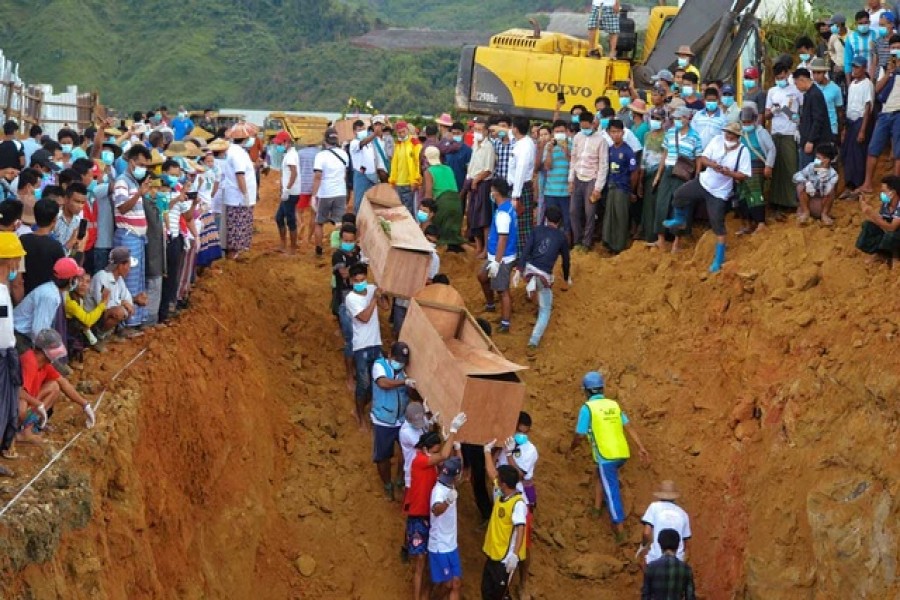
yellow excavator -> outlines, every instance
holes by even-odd
[[[682,6],[657,6],[652,8],[640,52],[634,22],[627,14],[633,9],[625,4],[620,6],[620,31],[615,58],[588,56],[591,49],[587,41],[563,33],[542,32],[537,22],[531,21],[533,29],[511,29],[492,36],[488,46],[464,46],[460,60],[456,90],[456,109],[467,113],[493,115],[497,114],[518,115],[545,120],[552,118],[558,102],[563,101],[565,107],[582,104],[592,108],[595,97],[608,96],[618,107],[617,83],[633,79],[637,88],[649,88],[653,75],[662,69],[674,67],[678,45],[688,44],[692,48],[702,79],[732,82],[740,90],[742,64],[760,64],[763,53],[759,22],[754,15],[760,0],[685,0]]]

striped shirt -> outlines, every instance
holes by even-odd
[[[679,154],[691,159],[695,159],[700,156],[703,150],[703,143],[699,135],[690,127],[686,135],[681,133],[677,127],[673,127],[666,132],[663,144],[666,152],[665,166],[670,167],[674,166],[677,160],[677,155]]]
[[[510,138],[508,145],[497,139],[492,140],[493,145],[495,150],[496,158],[493,177],[499,179],[506,180],[508,175],[510,159],[515,140]]]
[[[141,187],[130,172],[118,177],[115,182],[113,194],[113,200],[116,207],[115,219],[116,227],[124,229],[138,236],[146,236],[147,222],[143,205],[144,198],[139,198],[132,208],[124,214],[119,211],[118,207],[129,201]]]
[[[318,148],[311,146],[307,146],[298,152],[299,169],[298,176],[300,180],[300,195],[307,195],[312,193],[312,189],[314,177],[313,168],[315,158],[318,152]]]
[[[569,161],[564,150],[558,142],[556,146],[548,144],[545,146],[544,157],[545,161],[548,155],[552,155],[552,161],[550,167],[546,172],[546,180],[544,188],[544,195],[558,197],[568,197],[568,183]]]
[[[186,198],[170,203],[166,216],[167,232],[170,238],[174,238],[180,235],[180,224],[182,215],[186,215],[190,218],[189,212],[192,202]]]
[[[864,35],[855,30],[849,33],[844,40],[844,63],[845,67],[851,64],[853,58],[858,55],[865,57],[871,64],[877,38],[877,23],[868,34]]]
[[[575,135],[573,142],[573,149],[571,154],[568,181],[573,183],[576,178],[584,183],[595,179],[594,189],[601,192],[605,185],[609,171],[608,160],[609,156],[608,145],[601,134],[587,136],[580,132]]]

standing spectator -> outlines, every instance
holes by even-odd
[[[797,212],[798,223],[802,225],[808,222],[811,215],[820,216],[823,224],[829,226],[833,224],[833,220],[830,215],[831,208],[834,200],[838,176],[831,163],[836,158],[837,152],[832,143],[825,143],[817,146],[815,160],[795,175],[793,180],[795,184],[800,205]]]
[[[900,51],[900,35],[896,34],[890,38],[890,44],[892,59],[875,85],[875,92],[876,96],[882,104],[882,108],[876,119],[874,127],[868,147],[868,154],[866,164],[866,175],[864,183],[858,191],[865,194],[873,193],[872,185],[875,167],[879,156],[887,145],[891,145],[894,166],[893,170],[894,174],[900,174],[900,85],[895,84],[900,71],[896,68]]]
[[[642,207],[640,219],[640,236],[649,245],[655,245],[657,238],[655,228],[655,223],[657,188],[655,183],[657,172],[662,166],[664,131],[663,126],[665,119],[665,114],[663,109],[654,108],[649,114],[648,125],[648,131],[643,141],[643,149],[638,177],[637,193],[641,199]]]
[[[284,154],[281,167],[281,182],[280,203],[275,218],[280,240],[279,250],[283,252],[287,251],[291,255],[295,254],[298,248],[297,237],[297,207],[300,197],[300,192],[302,184],[298,152],[291,142],[290,134],[285,131],[281,131],[273,138],[273,145]],[[287,247],[287,238],[289,232],[290,238],[290,248]]]
[[[721,136],[714,138],[704,150],[700,161],[701,167],[705,167],[698,177],[685,184],[676,193],[673,199],[675,214],[673,219],[664,223],[668,227],[675,229],[684,227],[693,212],[696,203],[704,201],[711,227],[717,238],[714,259],[709,268],[710,273],[717,273],[725,261],[726,237],[725,215],[735,182],[743,181],[752,175],[750,153],[740,142],[742,127],[736,123],[730,123],[723,128]]]
[[[733,85],[729,84],[722,85],[721,96],[721,103],[726,122],[736,122],[741,121],[739,117],[741,108],[735,101],[735,89]]]
[[[374,363],[381,355],[381,338],[378,308],[385,310],[389,307],[387,298],[378,287],[367,283],[368,267],[362,263],[358,263],[349,268],[349,275],[354,289],[345,297],[345,303],[348,314],[352,319],[353,356],[356,374],[355,401],[354,416],[361,431],[369,428],[364,416],[365,407],[371,394],[371,374]]]
[[[726,117],[719,104],[719,92],[713,87],[708,87],[704,92],[704,109],[696,112],[693,117],[691,123],[691,127],[700,137],[704,149],[714,137],[720,135],[721,130],[727,122]]]
[[[613,143],[609,148],[609,165],[608,188],[605,210],[602,227],[602,240],[613,253],[618,253],[627,248],[630,238],[630,205],[636,201],[636,190],[638,171],[637,161],[630,147],[624,143],[624,125],[620,120],[614,119],[609,122],[608,131]]]
[[[353,124],[354,139],[350,141],[349,148],[350,162],[353,173],[352,186],[354,197],[354,212],[358,215],[361,202],[366,192],[379,182],[377,171],[378,160],[373,143],[381,134],[381,124],[369,131],[362,120],[357,119]]]
[[[765,180],[770,179],[776,158],[776,150],[771,135],[759,122],[757,111],[751,104],[741,110],[740,118],[743,130],[741,142],[751,154],[751,175],[738,190],[739,212],[745,223],[743,228],[738,231],[737,236],[759,232],[766,230],[765,199],[763,191]]]
[[[78,238],[79,226],[83,218],[82,214],[87,198],[87,189],[81,182],[74,182],[67,187],[65,194],[65,200],[50,236],[63,246],[68,255],[73,255],[77,252],[83,252],[85,240],[84,238]]]
[[[11,231],[0,232],[0,312],[3,316],[0,320],[0,382],[0,455],[5,459],[14,459],[16,456],[13,445],[18,424],[18,411],[19,389],[21,385],[21,370],[14,332],[13,321],[13,308],[10,289],[25,252],[19,238]],[[15,475],[8,469],[0,464],[0,476],[11,477]]]
[[[673,111],[674,125],[666,132],[663,144],[661,164],[665,167],[658,169],[653,184],[656,189],[656,208],[653,227],[656,238],[655,247],[660,250],[666,250],[666,228],[664,223],[671,213],[673,196],[687,180],[675,175],[675,165],[680,160],[687,165],[691,160],[695,165],[691,176],[700,170],[700,159],[703,147],[700,137],[690,126],[692,111],[684,106]],[[678,248],[677,238],[673,250]]]
[[[792,180],[793,174],[798,171],[797,124],[799,120],[802,96],[795,86],[789,82],[789,66],[782,63],[777,63],[772,67],[775,78],[775,86],[769,89],[765,106],[766,120],[771,120],[771,131],[776,150],[776,161],[773,171],[770,202],[780,208],[795,208],[797,204],[795,189]]]
[[[314,172],[312,193],[313,203],[316,208],[315,243],[315,256],[323,256],[323,227],[326,222],[336,225],[341,222],[347,203],[346,169],[349,163],[349,157],[338,145],[338,136],[336,130],[330,128],[325,131],[325,148],[316,155],[313,167]],[[364,379],[369,379],[367,371]]]
[[[620,8],[618,0],[600,0],[600,30],[605,31],[608,35],[608,58],[615,59],[617,55],[617,42],[620,30],[619,17],[619,12]],[[599,49],[599,39],[597,45]]]
[[[494,178],[492,182],[492,197],[497,208],[492,222],[487,242],[487,259],[477,276],[486,300],[485,311],[492,312],[496,311],[495,296],[499,292],[501,301],[501,311],[500,332],[509,333],[512,305],[509,289],[516,260],[517,220],[514,206],[509,195],[511,189],[505,179]]]
[[[421,145],[414,143],[409,134],[409,125],[404,121],[398,121],[395,125],[397,136],[390,168],[389,184],[393,185],[403,204],[411,214],[415,217],[416,209],[415,195],[421,185],[422,176],[419,165],[420,159]]]
[[[825,60],[821,58],[814,58],[811,62],[810,70],[817,87],[821,90],[825,101],[832,135],[834,139],[838,139],[839,131],[839,124],[844,122],[843,108],[844,104],[842,92],[838,85],[828,79],[828,74],[829,68]]]
[[[256,161],[249,152],[257,143],[257,127],[249,123],[239,122],[228,131],[228,137],[233,141],[226,153],[226,160],[230,168],[223,175],[222,187],[224,208],[226,212],[226,221],[229,258],[236,259],[244,252],[248,251],[252,243],[253,227],[253,214],[257,199],[257,186]]]
[[[875,49],[877,65],[877,72],[885,68],[891,56],[889,40],[894,33],[895,25],[895,18],[894,13],[890,10],[882,10],[878,21],[872,20],[872,29],[876,30],[877,36],[875,43]]]
[[[800,158],[799,165],[801,169],[813,161],[815,149],[819,144],[830,143],[832,136],[828,116],[827,104],[824,95],[819,87],[813,84],[809,69],[801,68],[794,71],[794,82],[798,90],[803,94],[803,98],[798,129],[800,148]]]
[[[689,45],[681,45],[675,53],[676,57],[677,68],[684,70],[685,73],[692,73],[699,78],[700,74],[699,70],[692,62],[695,56]]]
[[[863,56],[867,62],[867,70],[873,78],[876,71],[877,61],[876,45],[877,33],[872,31],[870,25],[870,15],[866,10],[860,10],[855,15],[856,29],[848,34],[844,40],[844,65],[850,64],[855,56]]]
[[[466,216],[469,237],[475,240],[476,259],[485,259],[486,235],[492,219],[491,194],[491,182],[496,163],[496,153],[491,140],[487,138],[486,125],[483,119],[477,118],[473,126],[473,138],[472,155],[468,165],[467,178],[464,187],[463,199],[466,203]]]
[[[500,116],[494,119],[495,123],[494,127],[496,132],[496,136],[492,141],[494,147],[496,158],[493,178],[499,178],[508,181],[508,177],[513,144],[515,143],[510,134],[510,129],[512,122],[511,117]]]
[[[484,444],[485,466],[488,477],[494,482],[495,499],[490,519],[487,528],[483,549],[486,559],[482,574],[481,590],[482,600],[502,600],[508,597],[508,585],[520,562],[527,558],[526,533],[528,518],[527,503],[522,493],[517,489],[520,481],[519,472],[512,465],[502,465],[496,468],[491,456],[496,440]]]
[[[846,191],[842,194],[841,198],[852,198],[858,196],[857,189],[864,183],[866,174],[866,147],[868,143],[868,133],[872,117],[874,101],[874,87],[866,72],[866,63],[864,57],[855,57],[851,63],[851,80],[848,87],[846,118],[846,126],[841,135],[841,162],[843,166]]]
[[[767,94],[759,85],[760,77],[759,69],[756,67],[749,67],[744,70],[743,75],[744,80],[743,83],[744,88],[743,105],[746,106],[748,102],[752,102],[758,114],[762,117],[765,115]],[[761,117],[760,124],[763,124]]]
[[[670,529],[664,529],[659,533],[658,541],[663,553],[662,557],[649,564],[644,571],[644,577],[641,595],[641,600],[696,600],[692,568],[677,558],[676,554],[680,543],[680,537],[677,531]]]
[[[0,170],[9,169],[13,169],[20,170],[26,166],[26,161],[23,143],[15,138],[19,128],[18,123],[12,120],[7,120],[3,126],[3,140],[0,144]]]
[[[34,204],[34,211],[35,232],[22,235],[21,239],[25,252],[23,280],[24,284],[24,294],[28,294],[38,286],[51,280],[54,263],[65,256],[65,251],[60,243],[51,237],[59,211],[59,205],[52,199],[41,199]]]
[[[332,280],[333,284],[332,313],[337,317],[344,343],[343,353],[348,390],[352,391],[355,387],[355,367],[353,361],[353,335],[352,318],[348,312],[345,303],[346,298],[353,290],[353,284],[350,277],[349,271],[360,259],[360,251],[356,242],[357,231],[352,218],[354,214],[350,213],[351,222],[343,223],[339,232],[339,242],[332,255]]]
[[[574,136],[568,178],[570,198],[570,212],[573,242],[576,250],[587,251],[593,246],[597,212],[597,206],[606,183],[609,170],[608,160],[609,156],[609,148],[602,135],[594,133],[594,115],[587,110],[579,115],[580,131]]]
[[[440,151],[435,145],[423,150],[429,166],[423,173],[423,201],[416,215],[417,221],[421,222],[426,203],[433,204],[430,219],[425,219],[437,228],[440,243],[447,246],[448,251],[459,253],[464,252],[462,245],[465,241],[461,236],[463,215],[460,198],[456,185],[455,175],[450,167],[440,163]]]
[[[894,260],[900,256],[900,177],[893,175],[888,175],[882,182],[882,190],[880,194],[880,210],[870,207],[861,196],[859,200],[861,213],[864,220],[861,230],[856,242],[856,247],[861,251],[871,256],[870,261],[884,261],[890,268]]]
[[[463,125],[459,122],[454,122],[450,129],[450,139],[451,144],[445,148],[442,143],[441,150],[446,164],[452,169],[457,182],[457,188],[463,191],[468,168],[472,155],[472,149],[467,145],[463,143],[463,134],[464,130]]]
[[[513,126],[511,132],[514,139],[507,178],[511,188],[511,197],[517,216],[517,230],[516,249],[517,255],[522,255],[528,237],[533,229],[536,208],[534,190],[532,184],[536,154],[536,146],[534,140],[529,136],[530,122],[526,117],[515,117],[513,121]]]
[[[176,117],[172,120],[171,125],[174,141],[182,141],[194,128],[194,122],[189,118],[188,113],[184,106],[180,106]]]
[[[846,23],[846,18],[841,13],[834,13],[828,21],[828,25],[830,30],[830,35],[827,40],[827,57],[830,61],[832,66],[832,80],[841,87],[842,91],[846,91],[846,82],[845,69],[849,67],[851,63],[845,63],[845,48],[844,39],[847,34]]]
[[[553,300],[552,287],[554,280],[553,272],[557,258],[562,257],[563,281],[563,289],[567,289],[570,278],[570,258],[568,241],[562,230],[563,218],[562,211],[556,206],[551,206],[545,211],[546,225],[539,225],[530,236],[520,259],[520,263],[526,282],[526,291],[530,297],[536,291],[538,298],[538,317],[528,343],[529,350],[536,350],[548,324],[552,311]]]
[[[298,151],[298,178],[300,185],[300,191],[297,205],[298,217],[298,239],[302,242],[314,244],[314,223],[315,217],[312,213],[311,204],[314,175],[314,162],[319,150],[315,145],[306,145]]]
[[[811,61],[815,54],[815,45],[811,39],[807,36],[800,36],[795,43],[795,48],[799,62],[797,68],[803,68],[809,70]]]
[[[629,419],[616,400],[604,397],[605,381],[600,372],[590,371],[583,377],[582,386],[586,399],[579,411],[575,434],[566,455],[568,459],[584,437],[589,437],[594,460],[598,466],[598,476],[603,486],[598,486],[596,491],[594,511],[598,516],[601,508],[601,499],[605,497],[617,543],[621,544],[625,541],[624,522],[626,517],[621,497],[618,472],[630,456],[630,449],[625,436],[626,431],[638,448],[643,462],[649,462],[650,457],[637,434],[629,424]]]
[[[126,281],[130,294],[136,300],[145,290],[145,250],[147,230],[147,222],[144,206],[144,197],[149,195],[150,185],[147,168],[152,158],[151,151],[141,144],[135,144],[124,155],[128,163],[127,170],[117,178],[114,186],[113,199],[116,208],[114,246],[128,248],[137,265],[129,271]],[[143,322],[146,311],[140,304],[125,324],[131,327],[137,327]],[[132,336],[130,330],[123,335]]]
[[[443,464],[431,493],[430,504],[431,521],[429,530],[428,551],[430,572],[433,584],[446,588],[449,592],[447,597],[451,600],[460,600],[462,571],[457,539],[457,504],[458,492],[454,486],[462,468],[462,461],[457,456],[450,456]]]
[[[391,461],[394,455],[394,448],[399,442],[399,433],[404,421],[409,400],[407,388],[415,388],[416,382],[407,376],[405,370],[410,358],[409,346],[403,342],[396,342],[392,345],[389,359],[381,356],[375,360],[371,370],[372,386],[372,403],[370,415],[374,430],[373,441],[373,459],[384,488],[385,496],[393,502],[396,498],[391,477]]]
[[[22,142],[25,160],[23,164],[26,165],[30,165],[32,157],[35,151],[41,148],[41,139],[43,135],[43,129],[38,125],[31,125],[29,132],[29,137]]]
[[[648,564],[662,557],[663,553],[659,540],[661,532],[668,529],[678,532],[680,539],[676,554],[677,558],[682,561],[686,561],[688,555],[687,544],[692,535],[689,517],[685,510],[676,504],[676,500],[681,496],[672,480],[664,480],[653,494],[658,499],[649,505],[641,519],[644,526],[641,545],[638,551],[638,556],[644,554],[646,563]]]
[[[168,227],[164,220],[164,209],[168,204],[171,194],[169,185],[175,185],[164,175],[165,179],[152,179],[151,184],[151,191],[144,206],[145,214],[147,220],[146,239],[144,250],[144,286],[145,294],[141,300],[135,298],[135,302],[144,301],[144,314],[142,324],[149,327],[156,326],[159,321],[160,307],[162,302],[163,282],[166,275],[166,236]],[[173,173],[181,171],[175,162],[171,161],[166,167],[170,167]],[[177,275],[174,283],[177,287]]]
[[[553,139],[546,144],[541,158],[546,176],[546,181],[544,190],[545,216],[551,207],[557,207],[562,214],[564,226],[563,231],[568,241],[568,246],[571,247],[572,241],[572,235],[570,217],[570,200],[568,186],[568,177],[570,162],[571,143],[567,135],[567,124],[563,120],[558,120],[553,123]]]

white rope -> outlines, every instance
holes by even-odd
[[[86,432],[82,430],[66,443],[32,479],[0,510],[0,517],[3,517],[10,509],[56,461]],[[111,378],[110,383],[115,380],[148,350],[145,348],[139,352],[115,374]],[[105,388],[98,398],[96,403],[93,408],[97,410],[101,404],[106,392]]]

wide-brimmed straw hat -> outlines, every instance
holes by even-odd
[[[242,139],[255,138],[257,135],[259,130],[257,126],[251,123],[242,120],[231,127],[225,135],[230,139]]]
[[[681,494],[677,491],[675,484],[672,480],[665,480],[660,483],[658,490],[652,494],[657,498],[663,500],[674,500],[680,497]]]

